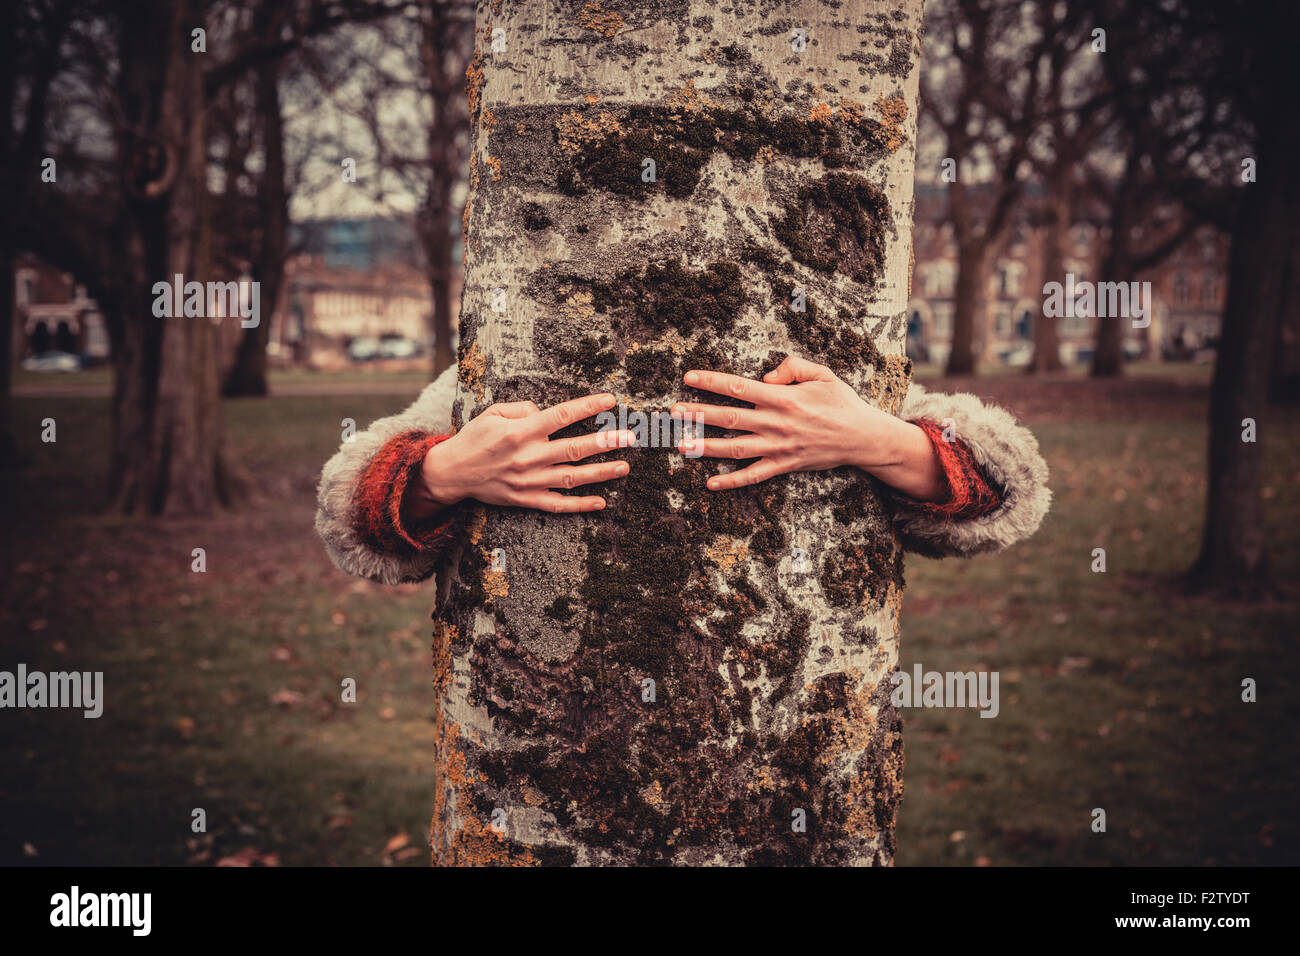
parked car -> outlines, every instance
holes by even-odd
[[[416,357],[420,350],[418,343],[406,338],[384,338],[379,345],[379,356],[384,358],[401,359]]]
[[[1033,350],[1030,345],[1018,345],[999,350],[998,355],[1003,363],[1010,366],[1019,367],[1028,365],[1032,358]]]
[[[21,366],[24,370],[42,372],[55,372],[62,373],[79,371],[82,367],[80,357],[70,353],[59,351],[48,351],[38,355],[32,356],[24,360]]]
[[[378,339],[371,337],[359,337],[351,341],[348,347],[348,355],[354,361],[367,361],[379,357],[381,353],[381,344]]]

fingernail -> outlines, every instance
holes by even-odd
[[[684,379],[687,384],[693,385],[697,383],[699,379],[698,373],[691,371],[685,374]]]
[[[627,473],[629,466],[625,463],[621,463],[615,467],[616,473],[621,475]]]

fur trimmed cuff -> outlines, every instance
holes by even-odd
[[[353,500],[353,522],[358,539],[375,551],[405,556],[440,550],[455,538],[455,508],[448,508],[427,520],[413,523],[403,520],[404,497],[413,480],[418,480],[419,471],[430,448],[451,436],[434,434],[413,430],[401,433],[388,440],[373,457],[357,482]]]
[[[937,500],[917,501],[913,509],[916,513],[955,520],[968,520],[989,514],[1003,502],[1002,491],[991,483],[978,464],[970,447],[960,440],[948,441],[944,438],[944,425],[924,419],[912,421],[928,436],[940,463],[946,493]]]
[[[1002,502],[983,515],[960,519],[936,513],[923,502],[894,494],[896,528],[906,549],[930,557],[963,556],[1003,550],[1033,534],[1050,508],[1051,493],[1047,485],[1048,471],[1034,436],[1002,408],[982,403],[976,396],[967,393],[930,395],[921,385],[911,385],[899,416],[911,421],[923,420],[953,425],[957,438],[968,450],[990,485],[1000,490]]]

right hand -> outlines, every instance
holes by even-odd
[[[431,447],[423,462],[419,486],[408,505],[410,516],[418,521],[469,497],[486,504],[532,508],[557,513],[589,512],[605,508],[603,497],[562,495],[550,489],[574,487],[611,480],[628,474],[629,465],[623,461],[568,465],[597,454],[634,444],[634,434],[627,430],[598,431],[583,436],[550,441],[550,434],[615,406],[612,393],[589,395],[558,404],[544,411],[531,401],[493,404],[450,438]]]

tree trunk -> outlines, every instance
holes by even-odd
[[[245,483],[227,456],[218,387],[215,326],[208,318],[155,318],[153,284],[182,274],[185,282],[209,280],[209,232],[206,219],[206,146],[204,133],[202,55],[191,53],[190,30],[197,21],[189,2],[159,3],[138,4],[119,14],[122,56],[120,92],[126,122],[119,148],[127,200],[126,293],[119,337],[115,343],[114,436],[111,489],[115,509],[128,513],[200,514],[239,498]]]
[[[35,177],[35,169],[20,170],[17,144],[13,136],[16,99],[17,43],[16,4],[6,4],[0,14],[0,102],[3,106],[5,129],[11,133],[0,151],[0,226],[0,301],[0,469],[7,469],[18,464],[18,452],[14,429],[12,401],[12,383],[14,362],[15,276],[17,208],[20,194],[20,176]]]
[[[469,512],[467,545],[439,575],[440,605],[435,639],[437,780],[431,846],[436,864],[888,864],[893,860],[903,764],[899,714],[891,703],[903,579],[901,555],[886,506],[867,477],[851,469],[786,476],[731,493],[704,490],[718,463],[679,457],[670,439],[627,452],[631,476],[600,487],[609,504],[602,513],[568,517],[481,506]],[[478,4],[477,52],[468,74],[473,136],[456,421],[463,422],[493,403],[529,399],[544,407],[591,391],[612,390],[629,411],[666,412],[675,400],[709,398],[682,385],[684,370],[711,367],[757,377],[792,352],[826,363],[880,408],[899,409],[911,372],[904,351],[921,2],[863,2],[850,21],[819,3],[721,6],[694,0],[666,9],[569,4],[564,20],[541,4]],[[806,49],[791,49],[796,28],[808,37]],[[590,432],[590,419],[557,435]],[[496,27],[507,49],[490,52]],[[806,312],[790,308],[804,289]]]
[[[452,348],[453,320],[452,281],[455,265],[453,259],[453,238],[450,232],[453,220],[450,214],[437,216],[433,222],[441,230],[439,234],[426,236],[425,247],[431,286],[432,301],[431,330],[434,342],[432,374],[436,377],[455,363],[456,357]],[[449,190],[445,200],[447,209],[450,205]]]
[[[267,351],[274,313],[278,304],[288,252],[289,197],[285,181],[284,128],[278,87],[279,61],[273,59],[261,63],[257,70],[258,113],[261,121],[264,161],[260,194],[263,213],[261,236],[253,278],[260,283],[261,322],[244,330],[234,362],[227,375],[223,390],[226,396],[265,396],[269,393]],[[261,16],[269,15],[268,5],[258,10]]]
[[[1138,193],[1141,188],[1140,155],[1137,145],[1131,145],[1124,173],[1117,189],[1111,211],[1110,234],[1100,268],[1099,281],[1128,281],[1138,279],[1132,269],[1132,231],[1134,224],[1132,211],[1138,201]],[[1124,319],[1098,316],[1096,322],[1094,354],[1090,368],[1090,377],[1113,378],[1124,375]]]
[[[1289,174],[1277,172],[1246,187],[1231,247],[1227,296],[1212,387],[1209,420],[1209,484],[1206,521],[1201,552],[1191,572],[1192,583],[1200,589],[1251,594],[1264,589],[1266,531],[1260,489],[1267,416],[1270,363],[1283,303],[1288,262],[1297,232],[1295,224],[1300,213],[1300,193]],[[1260,166],[1282,171],[1300,144],[1294,131],[1287,128],[1259,146]],[[1257,441],[1243,441],[1244,419],[1254,419]]]
[[[1048,198],[1044,240],[1044,281],[1065,282],[1065,269],[1062,249],[1070,218],[1071,197],[1064,187],[1052,191]],[[1046,316],[1041,306],[1034,320],[1034,349],[1032,358],[1026,370],[1030,374],[1060,371],[1064,367],[1060,357],[1058,318]],[[1055,177],[1058,182],[1061,176],[1070,176],[1070,170],[1058,170]]]
[[[421,10],[421,60],[431,97],[432,120],[426,133],[429,173],[424,212],[418,224],[431,290],[431,331],[434,342],[432,373],[435,378],[457,360],[452,348],[453,318],[452,284],[456,269],[453,231],[457,216],[452,203],[453,188],[464,167],[465,151],[460,138],[467,125],[466,108],[455,73],[463,74],[469,44],[462,40],[469,27],[460,8],[452,3],[434,3]]]
[[[951,349],[944,374],[951,376],[975,374],[975,360],[974,343],[977,326],[983,323],[987,277],[986,271],[989,243],[984,237],[971,237],[958,243],[958,266],[955,295]]]

